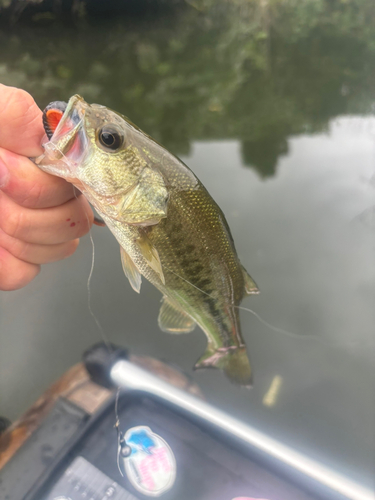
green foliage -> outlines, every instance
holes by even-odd
[[[84,25],[64,25],[50,18],[49,24],[34,21],[31,25],[0,31],[0,82],[22,87],[32,93],[41,107],[56,99],[66,100],[74,93],[81,93],[86,100],[100,102],[127,115],[142,128],[177,154],[187,153],[192,140],[231,138],[241,140],[244,161],[265,176],[274,174],[279,156],[287,152],[287,139],[290,135],[324,130],[331,118],[344,113],[370,113],[374,102],[375,16],[372,0],[195,0],[177,11],[150,19],[135,18],[100,21],[87,20]]]

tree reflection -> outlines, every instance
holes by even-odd
[[[345,113],[371,113],[374,100],[374,69],[375,35],[373,29],[375,18],[372,0],[307,0],[299,3],[292,0],[257,1],[253,0],[197,0],[171,10],[161,10],[157,15],[102,19],[89,17],[79,23],[63,23],[55,17],[31,17],[26,25],[23,19],[11,29],[3,27],[0,33],[0,82],[22,87],[31,92],[42,107],[52,100],[65,100],[75,93],[81,93],[86,100],[100,102],[127,115],[142,128],[176,154],[187,154],[192,140],[235,139],[241,141],[244,164],[255,168],[263,178],[275,174],[279,157],[287,152],[287,139],[290,135],[323,131],[332,117]]]

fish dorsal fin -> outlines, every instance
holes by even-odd
[[[242,268],[243,275],[245,286],[245,293],[248,295],[256,295],[260,293],[259,289],[257,285],[253,279],[251,277],[243,266],[241,266]]]
[[[148,264],[158,275],[163,284],[165,284],[165,280],[158,252],[154,245],[150,241],[146,235],[142,235],[136,240],[136,244],[142,255],[144,257]]]
[[[143,226],[155,225],[165,218],[167,213],[168,192],[163,177],[159,172],[146,166],[143,170],[137,183],[133,185],[131,189],[125,194],[121,200],[120,216],[122,220],[128,224]]]
[[[138,293],[140,293],[141,283],[142,280],[141,275],[130,257],[120,245],[121,261],[124,272],[130,283],[133,289]]]
[[[175,334],[186,333],[193,331],[196,325],[195,321],[189,316],[181,309],[173,303],[172,304],[168,298],[164,297],[163,300],[158,319],[158,323],[161,330],[166,332]]]

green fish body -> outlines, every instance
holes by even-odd
[[[142,275],[161,291],[163,299],[158,321],[160,328],[164,331],[176,334],[191,332],[197,323],[205,333],[208,341],[206,351],[196,364],[195,368],[216,367],[224,370],[230,380],[241,385],[251,386],[252,374],[241,332],[238,307],[245,295],[258,293],[257,286],[240,263],[228,225],[221,210],[198,179],[186,165],[141,131],[126,118],[102,106],[88,104],[77,95],[70,99],[60,123],[45,147],[45,154],[36,161],[43,170],[67,179],[83,192],[101,216],[120,244],[123,269],[133,289],[140,292]]]

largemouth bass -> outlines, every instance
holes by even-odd
[[[241,335],[238,307],[245,294],[257,294],[259,289],[239,261],[229,227],[221,210],[192,171],[181,161],[143,132],[125,117],[103,106],[87,103],[77,94],[68,103],[58,102],[51,103],[44,112],[44,124],[49,141],[44,144],[45,153],[35,161],[45,172],[62,177],[78,188],[95,208],[120,244],[122,265],[133,289],[139,293],[142,275],[161,291],[163,299],[158,321],[160,329],[175,334],[191,332],[197,323],[207,336],[207,349],[194,368],[216,367],[223,370],[232,382],[247,386],[251,385],[252,375],[245,344]]]

